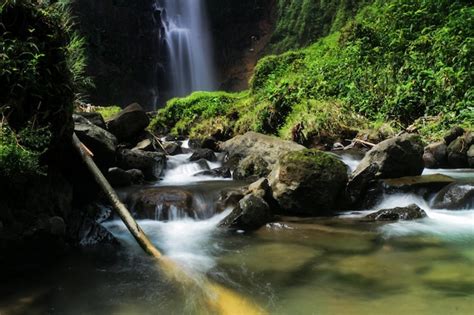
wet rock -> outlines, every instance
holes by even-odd
[[[138,169],[143,172],[145,179],[150,181],[157,180],[160,176],[166,164],[166,157],[163,153],[155,152],[149,152],[138,150],[133,150],[123,149],[118,151],[118,166],[125,170]]]
[[[250,193],[254,195],[265,199],[269,196],[271,196],[271,188],[269,182],[267,178],[260,178],[260,179],[254,182],[248,186],[247,194],[248,193]]]
[[[193,176],[208,176],[218,178],[231,178],[232,176],[231,171],[229,168],[225,167],[219,167],[221,168],[217,168],[210,170],[203,171],[196,174]]]
[[[132,170],[128,170],[125,172],[131,176],[131,183],[137,185],[143,184],[145,180],[145,179],[144,175],[142,171],[138,169],[130,169]]]
[[[131,150],[138,150],[149,151],[151,152],[156,151],[155,143],[154,142],[152,139],[145,139],[137,143],[137,145]]]
[[[118,247],[119,243],[111,233],[104,227],[100,223],[111,217],[111,210],[97,205],[90,205],[73,210],[67,219],[68,224],[67,229],[68,236],[75,240],[78,246],[90,248],[88,247],[105,246],[103,245]]]
[[[220,151],[228,152],[229,158],[231,160],[236,159],[237,161],[236,166],[238,161],[252,155],[259,156],[265,160],[269,168],[273,167],[281,155],[293,151],[303,150],[305,147],[294,142],[282,140],[276,137],[269,136],[253,132],[247,132],[246,134],[238,136],[220,144],[219,147]]]
[[[208,161],[207,161],[204,159],[200,159],[194,162],[197,163],[199,167],[203,170],[209,171],[210,169],[210,165],[209,167]]]
[[[365,219],[369,220],[378,221],[386,221],[409,220],[414,220],[423,218],[427,217],[427,213],[416,205],[416,204],[412,204],[406,207],[399,207],[391,209],[386,209],[380,210],[376,212],[366,216]]]
[[[436,142],[425,147],[423,157],[424,163],[426,168],[442,168],[447,166],[447,145],[443,142]]]
[[[431,175],[427,175],[406,177],[391,179],[382,179],[376,181],[369,186],[363,199],[360,205],[360,208],[367,209],[373,208],[377,204],[387,195],[401,193],[409,193],[419,195],[428,198],[434,193],[436,193],[446,186],[456,181],[448,176],[440,174],[433,174]]]
[[[255,154],[252,154],[239,161],[234,171],[233,178],[239,180],[249,179],[253,178],[254,179],[263,177],[267,176],[270,172],[269,165],[267,161],[263,158]]]
[[[193,196],[191,192],[182,189],[164,188],[153,188],[139,191],[133,194],[127,199],[127,203],[139,219],[168,220],[175,216],[182,217],[188,216],[193,218],[196,216],[193,210]]]
[[[468,164],[470,168],[474,168],[474,144],[472,145],[471,145],[467,153],[468,163]]]
[[[346,192],[349,202],[353,204],[357,203],[365,193],[370,184],[376,179],[397,178],[407,176],[417,176],[422,174],[424,168],[423,153],[423,147],[419,138],[413,135],[405,134],[404,135],[383,141],[370,150],[350,177]]]
[[[180,144],[175,142],[165,142],[163,145],[164,149],[165,149],[167,154],[174,156],[175,155],[182,154],[183,152],[183,151]]]
[[[445,140],[446,145],[448,145],[453,141],[464,134],[465,132],[466,131],[462,128],[458,126],[457,127],[453,127],[444,137],[444,142]]]
[[[75,125],[74,130],[76,134],[81,141],[94,155],[95,162],[101,167],[113,165],[115,162],[117,140],[115,136],[109,132],[93,124],[82,117]]]
[[[226,189],[221,191],[216,206],[216,207],[220,213],[221,212],[229,208],[236,208],[238,204],[238,203],[245,195],[245,190],[236,188],[233,189]]]
[[[450,143],[447,149],[448,160],[448,164],[450,168],[468,168],[468,161],[467,152],[469,148],[466,137],[462,136],[454,140]]]
[[[338,200],[347,182],[346,165],[335,156],[321,151],[304,149],[306,150],[290,152],[282,156],[268,178],[273,193],[273,197],[278,203],[281,209],[288,214],[296,214],[311,215],[315,216],[332,214],[338,207]]]
[[[218,149],[217,140],[213,137],[205,137],[207,138],[197,139],[190,139],[189,142],[189,147],[192,149],[209,149],[213,151],[218,151]]]
[[[239,205],[218,225],[221,227],[225,227],[250,231],[257,229],[269,222],[272,218],[272,214],[269,205],[260,197],[250,194],[244,197],[239,201]]]
[[[106,124],[101,114],[96,112],[78,112],[73,115],[74,122],[80,122],[77,116],[83,117],[93,124],[103,129],[107,129]]]
[[[202,159],[213,162],[217,161],[217,158],[215,154],[212,150],[208,149],[197,149],[192,155],[189,159],[191,161],[196,161]]]
[[[133,142],[137,136],[144,131],[149,124],[150,121],[147,114],[139,104],[133,103],[125,108],[118,114],[110,120],[107,123],[108,130],[117,137],[118,140],[122,142]]]
[[[59,236],[64,236],[66,231],[66,225],[63,218],[62,218],[58,216],[54,216],[54,217],[49,218],[48,222],[49,224],[49,231],[52,235]]]
[[[141,170],[136,169],[126,170],[128,171],[115,167],[109,169],[106,177],[110,184],[114,187],[126,187],[135,184],[142,184],[144,181],[144,176]]]
[[[474,183],[454,183],[444,188],[438,192],[433,201],[432,208],[435,209],[464,210],[469,209],[474,209]]]

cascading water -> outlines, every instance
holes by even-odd
[[[212,57],[211,39],[204,6],[203,1],[199,0],[158,0],[155,4],[155,10],[161,10],[164,30],[163,41],[168,57],[168,71],[171,81],[170,93],[169,97],[184,96],[199,90],[207,91],[214,90],[216,87]]]

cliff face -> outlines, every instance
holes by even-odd
[[[80,33],[86,38],[88,59],[88,74],[93,77],[95,88],[88,93],[91,102],[98,105],[110,105],[115,104],[124,106],[132,102],[138,102],[147,108],[151,108],[160,85],[160,80],[157,76],[160,60],[160,51],[159,46],[161,27],[161,16],[153,11],[154,0],[137,0],[133,1],[121,0],[82,0],[73,2],[73,13],[77,18],[77,23]]]
[[[240,1],[224,0],[207,0],[208,10],[208,14],[212,28],[214,43],[215,55],[220,84],[220,89],[228,91],[240,91],[248,88],[248,81],[258,60],[262,55],[269,42],[273,32],[273,27],[275,15],[275,0],[244,0]]]
[[[158,96],[165,96],[169,87],[166,70],[166,53],[162,43],[162,22],[160,12],[154,9],[155,0],[138,0],[134,1],[118,0],[75,0],[73,4],[73,13],[77,18],[77,26],[81,34],[86,38],[88,58],[88,74],[93,77],[95,88],[88,93],[90,102],[96,105],[117,105],[124,106],[132,102],[138,102],[148,109],[153,109],[154,104],[163,105]],[[214,46],[215,65],[218,70],[220,89],[231,91],[242,90],[247,88],[249,78],[257,61],[270,39],[273,27],[272,20],[275,0],[206,0]]]

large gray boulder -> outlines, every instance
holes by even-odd
[[[224,227],[244,230],[249,231],[255,230],[271,221],[272,217],[273,217],[269,206],[263,198],[252,194],[250,194],[243,197],[239,202],[237,207],[224,219],[220,222],[219,226]]]
[[[423,154],[424,150],[420,138],[414,135],[405,134],[400,136],[383,141],[370,150],[350,177],[347,187],[347,196],[351,204],[358,202],[364,195],[367,189],[372,182],[377,179],[398,178],[408,176],[417,176],[422,174],[424,167]]]
[[[110,166],[115,163],[115,159],[117,140],[115,136],[109,132],[95,125],[82,116],[75,116],[76,121],[74,129],[75,133],[81,141],[94,155],[94,159],[97,164],[102,167],[105,166]]]
[[[447,186],[437,193],[433,201],[432,206],[433,209],[465,210],[474,208],[474,183],[454,183],[448,186]]]
[[[446,142],[442,141],[440,142],[433,143],[425,147],[423,157],[424,163],[426,168],[442,168],[447,166],[447,158],[448,156],[447,151],[447,147]]]
[[[289,152],[303,150],[305,147],[291,141],[282,140],[276,137],[261,134],[253,132],[248,132],[243,135],[240,135],[220,144],[219,149],[228,153],[228,158],[232,165],[231,166],[238,169],[241,162],[245,164],[240,167],[241,170],[245,170],[245,178],[251,176],[248,171],[252,169],[250,164],[254,165],[259,174],[254,174],[258,176],[267,175],[282,155]],[[261,165],[266,165],[266,169],[262,175],[261,169]],[[263,159],[264,163],[260,161],[256,164],[250,162],[259,160],[257,159]]]
[[[125,108],[113,118],[107,121],[107,125],[108,129],[111,133],[115,135],[120,142],[134,142],[136,139],[145,129],[149,125],[150,121],[148,116],[141,106],[137,103],[133,103]]]
[[[291,152],[287,153],[281,157],[268,178],[273,193],[273,197],[278,203],[281,209],[284,213],[291,214],[314,215],[312,216],[333,214],[338,207],[338,199],[343,191],[347,181],[347,173],[345,164],[336,156],[322,151],[305,149],[305,150]]]
[[[138,169],[142,171],[145,179],[150,181],[157,180],[160,176],[166,164],[166,157],[164,153],[143,151],[141,150],[136,150],[122,149],[118,151],[118,166],[125,170]]]

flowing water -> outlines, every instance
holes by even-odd
[[[214,72],[211,37],[204,7],[205,3],[201,0],[158,0],[155,5],[156,9],[162,10],[162,18],[164,22],[164,43],[169,61],[168,69],[171,81],[171,93],[170,97],[185,96],[194,91],[210,91],[216,89],[216,82]]]
[[[346,213],[337,218],[301,218],[285,217],[253,233],[222,231],[215,226],[230,210],[217,214],[209,212],[197,220],[182,216],[166,222],[141,219],[140,223],[157,247],[197,279],[206,276],[240,293],[263,307],[271,314],[471,314],[474,306],[474,209],[460,211],[434,210],[430,208],[430,200],[411,194],[387,195],[376,208],[386,208],[416,203],[427,212],[428,218],[416,221],[385,224],[365,222],[359,218],[373,210]],[[87,259],[80,255],[60,263],[53,270],[27,276],[8,285],[0,294],[0,314],[208,314],[196,301],[195,292],[184,291],[174,283],[164,280],[156,266],[141,251],[120,221],[109,221],[104,225],[122,242],[123,248],[117,253],[106,253]],[[192,190],[200,197],[202,204],[212,208],[219,188],[240,183],[192,176],[201,169],[187,161],[188,155],[172,157],[163,181],[157,183],[155,187],[179,187]],[[349,156],[341,156],[353,169],[357,164],[357,159]],[[474,179],[472,171],[460,177]]]

